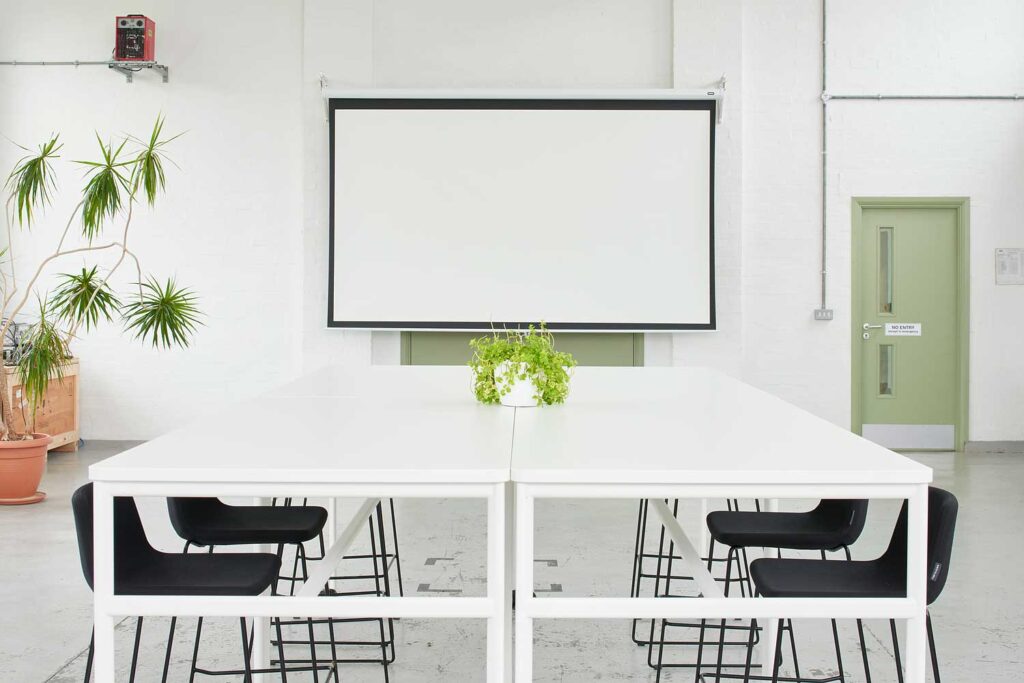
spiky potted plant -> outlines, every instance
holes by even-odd
[[[104,142],[98,133],[99,159],[73,162],[85,168],[85,183],[78,201],[51,251],[26,272],[18,273],[26,265],[13,259],[13,227],[26,231],[35,226],[57,189],[55,165],[63,146],[55,134],[19,159],[5,181],[7,244],[0,254],[0,339],[7,339],[12,323],[34,299],[34,320],[20,336],[9,363],[16,364],[22,393],[13,406],[5,371],[0,374],[0,505],[38,502],[46,496],[36,490],[42,477],[50,436],[35,432],[35,413],[52,381],[63,382],[65,368],[72,357],[70,345],[80,331],[88,331],[102,322],[121,321],[125,332],[155,347],[188,346],[201,320],[194,293],[169,279],[144,278],[141,263],[128,244],[136,204],[145,201],[152,207],[165,187],[165,147],[178,136],[164,138],[162,116],[158,116],[148,138],[125,136],[116,142]],[[43,283],[51,284],[46,267],[75,255],[89,257],[109,255],[115,260],[104,269],[98,264],[82,267],[80,272],[59,274],[52,295],[41,291]],[[111,277],[127,260],[135,265],[135,282],[124,296],[117,295],[109,284]],[[26,412],[25,429],[19,432],[14,421],[14,409]],[[110,241],[103,239],[105,226],[115,221],[119,222],[118,231]]]

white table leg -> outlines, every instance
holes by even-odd
[[[700,498],[700,505],[699,530],[699,543],[698,550],[702,559],[705,553],[709,551],[710,535],[707,524],[707,517],[709,513],[709,502],[708,498]]]
[[[906,658],[905,679],[907,683],[924,683],[926,666],[927,550],[928,504],[928,488],[925,484],[915,487],[915,493],[908,501],[907,596],[915,602],[915,616],[907,621],[906,630]]]
[[[774,657],[778,635],[779,620],[775,619],[765,619],[762,623],[763,627],[762,632],[760,661],[762,674],[771,677],[774,666]]]
[[[766,675],[770,676],[774,667],[774,659],[779,628],[779,620],[775,619],[764,620],[762,635],[761,656],[762,672]],[[767,498],[766,503],[766,511],[771,512],[780,512],[779,498]],[[778,549],[770,549],[762,548],[762,557],[779,557]]]
[[[326,508],[328,512],[328,518],[325,527],[325,548],[329,549],[334,545],[337,539],[337,498],[331,497],[327,499]],[[336,582],[330,580],[327,587],[336,588]],[[385,567],[387,567],[387,562],[385,558]],[[381,504],[385,501],[382,499]]]
[[[252,666],[255,669],[269,668],[270,663],[269,640],[269,619],[265,617],[253,617],[253,637],[251,646]],[[272,499],[261,497],[255,497],[251,503],[255,506],[270,505]],[[252,551],[262,553],[274,553],[270,545],[255,545]],[[263,683],[268,678],[263,674],[254,674],[254,683]]]
[[[506,567],[506,523],[505,519],[506,507],[506,483],[495,484],[488,499],[487,564],[487,594],[492,606],[492,614],[487,620],[487,683],[503,683],[506,679],[508,630],[509,632],[508,613],[510,605]]]
[[[108,614],[108,600],[114,595],[113,568],[114,560],[113,537],[113,499],[106,485],[97,482],[94,486],[94,540],[94,610],[95,648],[93,680],[97,683],[113,683],[115,670],[114,615]]]
[[[516,574],[517,608],[515,619],[515,683],[531,683],[533,679],[532,675],[533,655],[533,620],[529,615],[529,606],[532,601],[534,578],[533,572],[534,558],[534,501],[526,485],[517,484],[516,507]]]
[[[506,622],[504,662],[505,674],[502,680],[512,682],[514,673],[513,658],[513,640],[514,622],[513,602],[516,574],[515,555],[516,485],[512,481],[505,483],[505,534],[504,538],[505,550],[505,573],[504,577],[505,601],[505,618]]]

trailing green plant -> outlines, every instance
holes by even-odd
[[[19,283],[11,232],[12,226],[31,227],[57,190],[54,163],[62,147],[56,134],[18,161],[5,181],[8,244],[0,253],[0,339],[7,339],[13,322],[34,294],[40,302],[36,320],[23,331],[15,352],[25,402],[31,414],[26,434],[13,432],[13,409],[8,397],[6,374],[0,371],[0,440],[31,439],[36,409],[45,396],[50,380],[62,380],[65,366],[71,359],[70,344],[81,327],[86,331],[119,318],[126,332],[156,347],[189,346],[201,321],[196,294],[167,277],[163,284],[152,276],[144,277],[139,259],[127,246],[136,203],[143,201],[153,206],[166,185],[166,146],[179,136],[164,137],[164,117],[158,116],[148,137],[125,136],[117,141],[104,142],[98,133],[99,158],[74,162],[86,167],[86,184],[52,251],[39,262],[23,287]],[[107,253],[118,255],[113,264],[84,266],[79,273],[64,273],[57,276],[57,287],[49,298],[39,296],[35,291],[49,263],[70,255],[99,255]],[[109,285],[111,277],[129,257],[135,267],[135,292],[126,298],[119,297]],[[107,243],[97,243],[107,223],[120,218],[124,219],[119,235]],[[77,217],[81,226],[77,246],[71,229]]]
[[[469,364],[474,374],[474,392],[477,399],[484,404],[498,404],[517,380],[531,380],[535,391],[534,397],[540,404],[549,405],[563,403],[568,395],[570,370],[578,364],[570,353],[555,351],[553,336],[542,322],[538,328],[532,325],[526,330],[507,330],[502,334],[495,330],[491,335],[471,340],[470,346],[475,354]]]

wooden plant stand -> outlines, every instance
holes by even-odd
[[[53,440],[47,450],[62,452],[73,452],[78,450],[79,432],[79,393],[78,389],[79,363],[77,359],[72,359],[64,369],[62,380],[51,378],[45,399],[37,409],[35,431],[52,436]],[[27,429],[26,424],[30,419],[29,411],[24,401],[18,369],[13,366],[4,366],[9,394],[14,415],[14,430],[23,431]]]

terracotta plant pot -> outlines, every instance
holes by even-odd
[[[46,461],[47,447],[52,440],[51,436],[44,434],[34,434],[32,439],[16,441],[0,441],[0,505],[16,505],[40,502],[45,498],[45,493],[36,490],[43,475]]]

